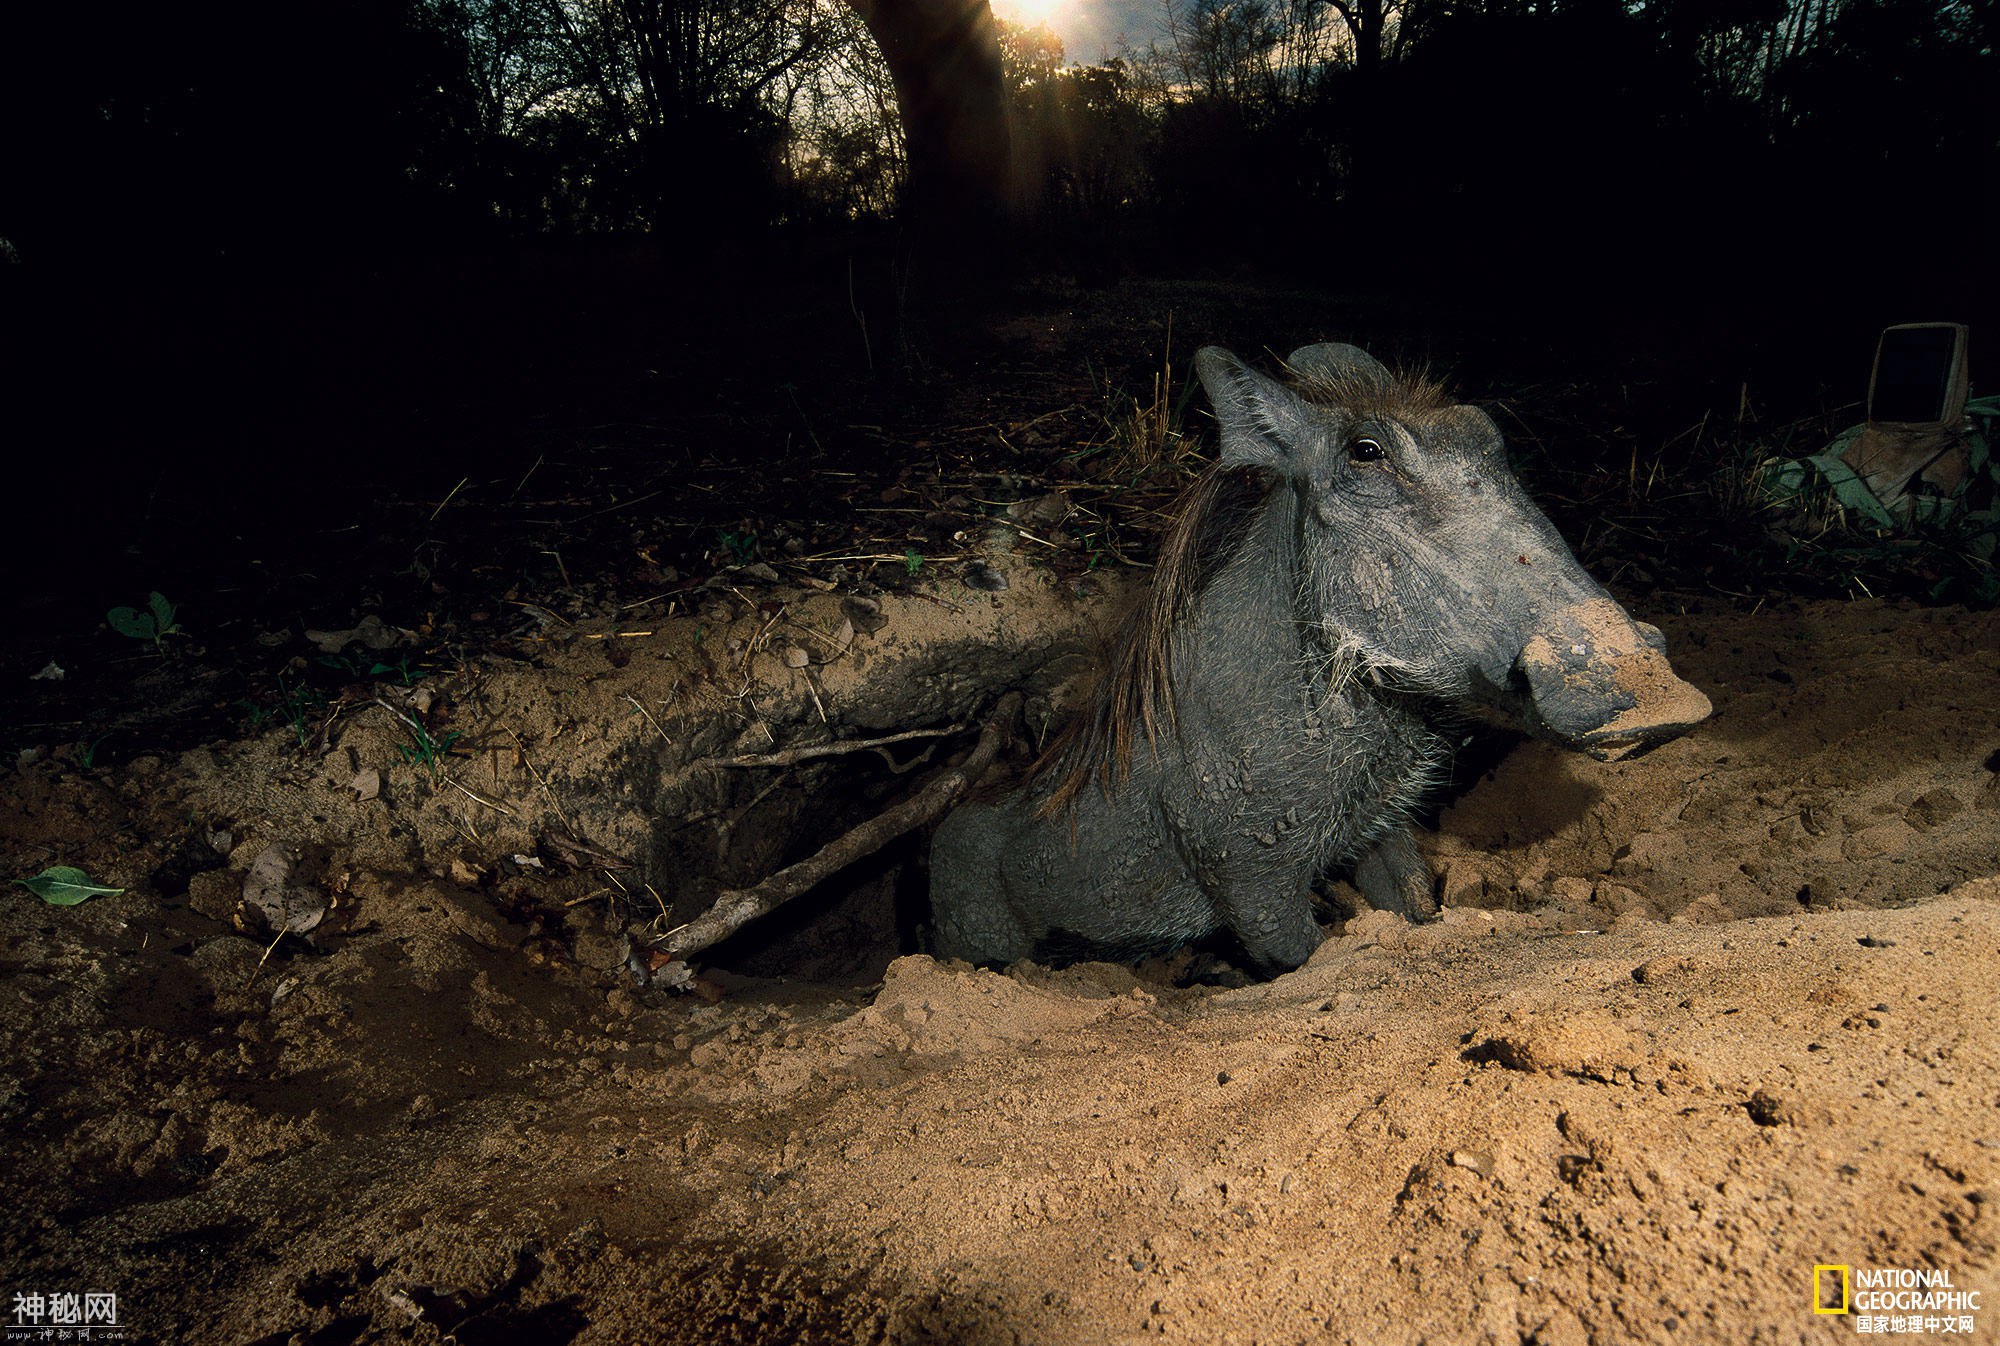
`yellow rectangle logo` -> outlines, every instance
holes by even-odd
[[[1812,1292],[1813,1310],[1815,1314],[1848,1314],[1850,1301],[1851,1270],[1848,1265],[1820,1264],[1813,1267]],[[1838,1284],[1837,1304],[1832,1293],[1836,1279]]]

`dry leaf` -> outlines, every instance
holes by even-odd
[[[327,906],[325,898],[315,891],[291,882],[293,869],[298,857],[291,848],[281,843],[269,846],[254,859],[244,882],[243,899],[245,907],[259,916],[270,931],[304,935],[318,926],[325,917]]]

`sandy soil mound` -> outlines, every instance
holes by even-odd
[[[0,1290],[115,1292],[129,1340],[342,1343],[375,1341],[1428,1342],[1826,1341],[1859,1321],[1812,1312],[1814,1266],[1917,1270],[1983,1296],[1977,1312],[1939,1312],[1925,1333],[1993,1332],[2000,1058],[1992,995],[2000,974],[2000,617],[1876,604],[1634,610],[1668,630],[1677,666],[1716,701],[1710,725],[1639,760],[1609,765],[1519,743],[1445,808],[1430,847],[1444,874],[1447,919],[1418,929],[1373,912],[1346,919],[1304,970],[1230,990],[1107,965],[995,973],[898,953],[895,917],[838,927],[874,939],[869,985],[724,975],[718,1004],[636,984],[645,931],[600,919],[602,882],[528,854],[551,818],[623,843],[662,882],[693,843],[640,820],[702,801],[634,783],[663,764],[628,745],[681,739],[682,761],[794,722],[776,698],[703,739],[656,682],[695,661],[674,632],[622,663],[580,646],[517,669],[488,667],[462,707],[502,707],[517,738],[446,781],[362,728],[303,758],[283,735],[105,771],[47,758],[0,776],[0,850],[12,875],[69,862],[129,891],[62,909],[11,886],[0,902],[0,1028],[8,1041],[0,1152],[11,1209],[0,1238]],[[282,839],[305,886],[332,901],[323,938],[276,947],[235,927],[253,858]],[[960,714],[958,674],[930,669],[933,714]],[[801,717],[846,675],[817,664]],[[719,825],[756,815],[715,786]]]

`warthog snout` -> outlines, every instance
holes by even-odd
[[[1664,654],[1657,631],[1634,622],[1614,600],[1601,596],[1556,611],[1525,644],[1515,668],[1525,678],[1540,720],[1555,736],[1601,760],[1616,761],[1685,732],[1712,714],[1712,704],[1702,692],[1676,675]]]

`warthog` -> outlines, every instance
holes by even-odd
[[[1124,627],[1101,685],[1012,792],[960,805],[938,829],[931,854],[936,953],[982,963],[1143,958],[1228,928],[1262,973],[1298,967],[1321,941],[1309,889],[1321,873],[1346,871],[1374,905],[1420,921],[1437,917],[1434,884],[1408,820],[1444,774],[1452,745],[1440,729],[1475,707],[1609,760],[1685,731],[1711,713],[1708,698],[1672,673],[1658,630],[1635,622],[1583,569],[1510,472],[1497,426],[1480,410],[1451,403],[1431,384],[1400,380],[1357,347],[1326,343],[1291,353],[1292,387],[1270,380],[1217,347],[1199,351],[1194,366],[1221,423],[1221,458],[1194,486],[1164,543],[1150,589]]]

